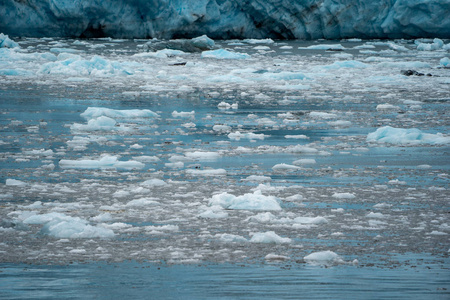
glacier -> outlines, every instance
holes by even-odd
[[[376,38],[406,38],[429,37],[450,38],[449,0],[297,0],[293,1],[281,0],[198,0],[192,1],[170,0],[142,0],[124,1],[102,0],[3,0],[0,4],[0,32],[13,36],[32,37],[49,37],[53,36],[90,38],[101,37],[126,38],[157,38],[161,39],[190,38],[205,34],[214,39],[249,38],[299,39],[307,39]]]

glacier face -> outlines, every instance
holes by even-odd
[[[0,4],[0,32],[14,36],[30,36],[103,37],[108,36],[118,38],[169,38],[192,37],[205,34],[216,39],[244,38],[317,39],[321,38],[334,39],[357,37],[362,38],[400,38],[431,37],[450,38],[450,19],[448,15],[450,8],[450,0],[255,0],[195,0],[191,1],[175,0],[2,0]]]

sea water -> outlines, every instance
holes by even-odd
[[[224,51],[211,55],[173,51],[145,52],[145,40],[17,39],[20,48],[0,49],[0,132],[0,206],[0,255],[3,299],[120,298],[128,294],[135,297],[200,299],[207,298],[429,298],[448,297],[449,206],[448,201],[449,160],[448,111],[450,72],[445,66],[448,50],[421,51],[413,41],[279,41],[261,40],[259,44],[237,41],[215,42]],[[425,76],[404,74],[411,69]]]

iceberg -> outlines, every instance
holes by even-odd
[[[450,2],[439,0],[383,0],[379,1],[365,0],[299,0],[295,1],[281,0],[203,0],[187,1],[157,0],[153,1],[139,0],[132,1],[118,0],[107,0],[101,1],[81,0],[77,1],[59,0],[48,1],[32,0],[23,1],[5,0],[0,5],[0,27],[4,33],[13,36],[31,36],[36,37],[55,36],[91,38],[100,37],[131,38],[156,38],[160,39],[183,38],[191,38],[206,34],[209,38],[218,39],[247,38],[251,41],[263,41],[268,38],[279,39],[308,39],[375,38],[408,38],[419,37],[450,38],[450,19],[447,14],[450,9]],[[205,45],[204,40],[200,40],[201,45]]]
[[[14,48],[19,47],[19,44],[10,39],[8,35],[4,35],[3,33],[0,33],[0,48]]]
[[[420,130],[416,128],[407,129],[390,127],[391,126],[386,126],[379,128],[374,132],[368,134],[367,138],[367,142],[374,142],[394,144],[407,145],[430,144],[450,144],[450,137],[444,135],[440,133],[433,134],[425,133]]]

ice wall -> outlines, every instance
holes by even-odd
[[[431,37],[450,38],[450,0],[265,0],[77,0],[1,0],[0,5],[0,32],[14,36],[37,36],[99,37],[108,36],[118,38],[147,38],[151,37],[164,38],[192,37],[204,34],[216,39],[243,38],[283,38],[316,39],[320,38],[335,39],[355,37],[364,38],[394,38]]]

